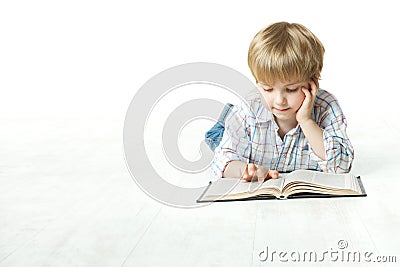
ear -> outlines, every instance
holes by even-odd
[[[318,91],[319,89],[319,82],[318,78],[314,75],[315,76],[311,77],[311,79],[315,84],[317,88]]]

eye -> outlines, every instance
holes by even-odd
[[[265,92],[272,92],[272,88],[271,88],[268,86],[264,84],[260,83],[258,83],[259,88],[263,90]]]
[[[286,90],[288,93],[292,93],[297,92],[299,88],[286,88]]]

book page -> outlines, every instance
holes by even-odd
[[[246,182],[241,180],[237,178],[220,178],[212,182],[211,186],[207,189],[206,195],[221,196],[228,194],[246,193],[257,190],[263,188],[276,188],[280,190],[282,187],[284,180],[280,178],[276,179],[269,179],[262,183],[258,183],[257,181],[251,182]]]
[[[221,195],[232,194],[247,192],[249,191],[249,183],[245,183],[241,181],[237,178],[220,178],[218,179],[212,182],[212,183],[208,190],[207,189],[206,195],[223,196]]]
[[[279,189],[280,191],[283,187],[284,181],[285,181],[284,176],[280,175],[279,175],[277,179],[269,179],[265,181],[265,182],[261,184],[260,188],[268,188],[275,187]]]
[[[298,181],[302,181],[311,183],[328,187],[343,189],[354,189],[354,187],[351,179],[351,175],[347,174],[337,174],[325,173],[316,171],[304,170],[297,170],[287,175],[285,181],[285,185],[291,182]]]

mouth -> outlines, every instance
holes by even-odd
[[[289,110],[289,108],[284,109],[274,108],[275,110],[281,113],[285,112]]]

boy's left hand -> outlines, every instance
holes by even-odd
[[[318,87],[316,83],[312,78],[309,82],[310,89],[302,87],[301,89],[305,95],[305,99],[304,99],[302,104],[298,110],[296,114],[296,119],[299,124],[303,122],[307,121],[311,119],[311,114],[314,102],[316,96],[318,91]]]

